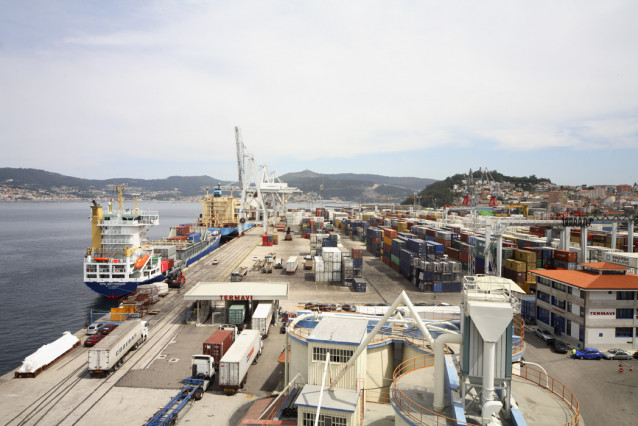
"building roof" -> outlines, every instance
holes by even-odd
[[[632,274],[598,274],[594,272],[590,272],[577,270],[532,270],[531,273],[537,276],[543,277],[569,285],[581,288],[587,290],[638,290],[638,275]],[[627,269],[616,265],[601,262],[599,263],[582,264],[593,267],[598,264],[604,264],[595,268],[602,270]],[[612,265],[612,267],[607,266]]]
[[[230,301],[253,300],[284,300],[288,298],[288,282],[199,282],[190,290],[184,296],[184,300],[203,300],[222,301],[226,300]]]
[[[624,266],[608,262],[592,262],[590,263],[584,263],[580,265],[588,267],[595,269],[604,270],[628,270],[629,268]]]
[[[325,388],[323,394],[321,409],[350,412],[355,412],[359,398],[359,391],[355,390],[336,388],[332,390]],[[306,384],[295,401],[295,405],[315,408],[318,406],[321,387],[319,386]]]
[[[325,342],[334,344],[359,345],[362,341],[366,334],[368,321],[364,319],[329,317],[324,317],[313,330],[306,340],[310,342]]]

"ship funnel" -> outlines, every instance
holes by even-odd
[[[102,243],[102,239],[101,230],[99,224],[103,219],[103,212],[102,207],[93,201],[94,205],[90,207],[92,212],[91,217],[91,237],[92,235],[91,244],[91,248],[94,250],[101,248]]]

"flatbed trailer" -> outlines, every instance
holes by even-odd
[[[198,400],[202,398],[204,390],[208,387],[208,380],[188,378],[184,380],[186,384],[175,397],[172,398],[166,406],[165,406],[146,423],[147,426],[154,426],[173,425],[177,423],[177,417],[181,411],[193,400]]]

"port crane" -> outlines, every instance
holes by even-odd
[[[258,167],[255,160],[254,156],[247,151],[243,141],[242,133],[239,127],[235,127],[236,148],[238,169],[239,187],[241,194],[241,198],[239,210],[239,226],[240,235],[247,218],[247,211],[251,204],[256,203],[262,214],[262,221],[265,235],[268,231],[268,216],[267,203],[275,204],[279,203],[284,204],[286,199],[290,194],[303,192],[296,188],[289,187],[286,183],[282,182],[275,176],[274,171],[271,175],[266,166]]]

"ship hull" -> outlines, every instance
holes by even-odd
[[[166,278],[161,273],[150,279],[143,281],[126,281],[122,282],[92,281],[84,282],[88,287],[95,292],[108,298],[118,298],[134,292],[139,285],[162,281]]]

